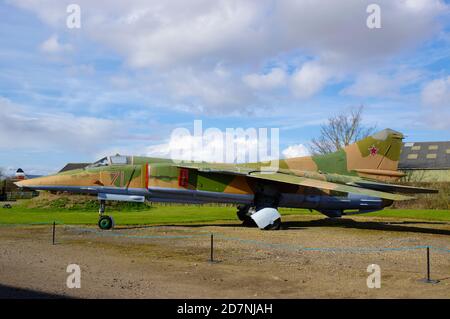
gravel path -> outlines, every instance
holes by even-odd
[[[100,231],[90,226],[57,226],[57,245],[51,245],[51,226],[0,226],[0,297],[40,298],[67,297],[98,298],[450,298],[450,223],[396,220],[357,216],[335,221],[312,217],[291,216],[286,218],[283,231],[264,231],[241,227],[237,223],[160,226],[120,227],[112,231]],[[78,264],[81,270],[81,288],[67,289],[66,280],[69,275],[66,271],[68,264]],[[369,289],[366,283],[369,264],[378,264],[381,268],[381,289]],[[426,276],[426,257],[425,246],[431,246],[431,278],[440,280],[439,284],[426,284],[418,281]],[[217,263],[210,263],[210,233],[214,234],[214,253]]]

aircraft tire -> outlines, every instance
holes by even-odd
[[[244,221],[249,218],[249,216],[252,214],[249,212],[250,206],[251,205],[239,205],[238,207],[237,216],[239,220]]]
[[[281,228],[281,219],[279,218],[275,220],[274,223],[269,225],[264,228],[264,230],[280,230]]]
[[[254,212],[255,214],[255,207],[250,205],[240,205],[236,208],[238,208],[237,215],[238,219],[244,222],[253,221],[251,218],[251,216]]]
[[[103,230],[110,230],[113,226],[113,219],[109,216],[108,216],[104,215],[106,216],[101,216],[98,223],[99,228]]]
[[[257,226],[255,222],[251,217],[248,217],[244,219],[242,225],[245,227],[253,227],[253,228],[257,227]]]

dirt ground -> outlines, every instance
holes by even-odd
[[[404,221],[359,216],[337,220],[329,220],[318,217],[292,216],[286,217],[282,231],[261,231],[257,229],[240,227],[239,223],[128,227],[120,226],[112,231],[101,231],[94,227],[59,225],[56,232],[56,245],[52,245],[51,226],[0,226],[0,297],[21,298],[73,297],[92,298],[450,298],[450,222]],[[78,264],[81,270],[81,288],[69,289],[65,283],[69,275],[66,271],[69,264]],[[366,282],[368,275],[367,266],[375,263],[381,267],[381,288],[368,288]],[[419,282],[426,276],[426,250],[420,246],[431,246],[431,277],[440,281],[436,284]],[[210,262],[210,233],[214,233],[214,263]]]

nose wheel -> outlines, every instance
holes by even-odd
[[[104,215],[106,203],[104,200],[101,200],[100,203],[99,214],[99,218],[98,225],[100,229],[104,230],[108,230],[112,229],[114,225],[114,221],[112,217],[105,215]]]
[[[112,217],[105,215],[103,217],[102,215],[99,219],[98,225],[100,229],[104,230],[108,230],[112,229],[112,228],[114,224]]]

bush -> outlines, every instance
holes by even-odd
[[[36,208],[49,209],[47,208],[59,209],[78,210],[95,211],[99,209],[99,202],[96,196],[82,195],[61,193],[63,194],[53,194],[46,192],[40,192],[39,196],[28,201],[26,205],[29,208]],[[147,203],[121,202],[111,201],[107,201],[107,209],[111,209],[115,211],[130,210],[148,210],[151,206]]]
[[[400,183],[409,186],[422,187],[434,189],[438,189],[440,193],[436,194],[422,194],[414,195],[417,199],[409,201],[398,201],[393,204],[392,208],[419,209],[450,209],[450,183],[444,182],[412,182],[408,183]]]

